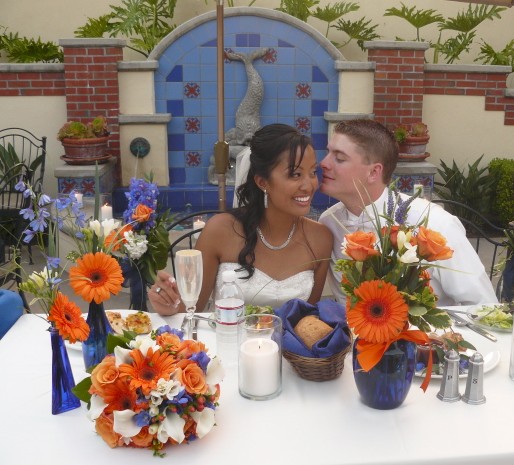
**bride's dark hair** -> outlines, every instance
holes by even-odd
[[[283,153],[288,152],[289,173],[292,177],[294,172],[302,162],[306,148],[312,144],[310,138],[300,133],[293,127],[278,123],[265,126],[256,131],[250,142],[251,153],[250,158],[250,165],[246,182],[239,186],[236,193],[240,207],[231,211],[234,216],[242,225],[245,239],[245,244],[238,256],[238,262],[242,268],[248,271],[248,279],[254,274],[255,248],[257,241],[257,234],[256,229],[259,225],[264,215],[264,193],[257,185],[254,179],[256,175],[268,180],[271,172],[278,164]],[[297,150],[300,149],[300,156],[297,161]]]

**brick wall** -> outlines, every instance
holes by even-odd
[[[64,67],[61,65],[40,65],[36,67],[32,65],[16,65],[16,67],[7,67],[6,71],[1,73],[0,86],[0,97],[25,96],[63,96],[65,91],[64,76]]]

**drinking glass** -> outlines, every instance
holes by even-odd
[[[191,249],[177,251],[175,256],[176,278],[178,289],[186,308],[188,321],[187,328],[187,338],[192,339],[193,317],[196,308],[196,304],[201,290],[203,277],[203,266],[202,255],[200,251]]]

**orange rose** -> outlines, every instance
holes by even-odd
[[[169,351],[175,352],[179,350],[182,342],[178,336],[174,334],[168,333],[162,333],[156,337],[156,341],[158,345],[162,347],[164,350]]]
[[[184,340],[181,344],[177,351],[176,355],[177,359],[185,359],[189,358],[193,354],[202,351],[206,351],[205,345],[201,342],[192,340]]]
[[[132,215],[132,219],[140,223],[145,222],[149,220],[151,215],[154,211],[153,209],[143,204],[138,204]]]
[[[446,239],[439,233],[426,228],[422,226],[420,226],[414,242],[418,245],[418,252],[421,257],[428,261],[443,260],[451,258],[453,254],[453,250],[446,245],[447,243]]]
[[[104,396],[104,389],[106,384],[111,384],[117,380],[119,375],[119,371],[115,364],[115,357],[112,355],[108,355],[96,366],[92,372],[91,377],[92,385],[90,389],[90,393],[95,393]]]
[[[107,415],[103,413],[96,419],[95,428],[97,432],[108,445],[112,448],[117,447],[120,443],[121,439],[121,435],[113,431],[113,420],[112,415]]]
[[[396,249],[398,248],[397,237],[400,230],[400,226],[396,225],[394,225],[389,228],[390,227],[384,227],[381,229],[382,235],[390,234],[389,235],[389,239],[392,246]]]
[[[149,433],[148,428],[148,426],[144,426],[139,433],[131,438],[133,442],[132,444],[136,446],[136,447],[140,447],[142,448],[149,447],[152,443],[153,438],[154,440],[155,435]]]
[[[376,236],[371,232],[367,233],[360,231],[353,233],[347,234],[343,243],[343,253],[344,253],[356,261],[364,261],[370,256],[379,255],[379,251],[374,248],[374,245],[376,241]]]
[[[201,394],[206,393],[208,387],[205,380],[205,376],[203,371],[193,360],[182,360],[177,363],[178,371],[178,378],[183,385],[184,385],[187,392],[193,394]]]
[[[129,232],[133,229],[131,225],[123,225],[120,229],[111,231],[107,237],[105,237],[104,242],[105,247],[112,251],[116,251],[120,249],[121,245],[126,242],[124,235],[125,232]]]

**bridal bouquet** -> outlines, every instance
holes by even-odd
[[[350,258],[336,261],[336,270],[342,272],[342,288],[347,296],[347,314],[348,324],[358,336],[357,357],[363,371],[369,371],[375,366],[392,343],[401,339],[423,344],[429,343],[427,332],[451,327],[451,321],[447,313],[436,306],[437,298],[430,285],[429,268],[435,266],[434,261],[449,259],[454,252],[446,245],[446,240],[441,234],[426,227],[427,217],[421,224],[413,225],[404,224],[408,209],[413,197],[405,202],[395,190],[390,189],[388,202],[382,215],[375,210],[375,232],[357,232],[346,235],[342,247],[343,254]],[[427,388],[432,368],[430,358],[426,378],[422,388]]]
[[[95,422],[96,431],[110,447],[128,446],[153,449],[155,455],[163,455],[159,452],[167,444],[174,445],[204,437],[215,425],[215,413],[220,393],[219,384],[225,374],[218,358],[209,356],[203,343],[191,340],[183,340],[182,332],[165,325],[145,336],[125,331],[123,336],[108,335],[109,352],[115,353],[105,357],[93,370],[90,376],[76,386],[73,393],[88,404],[90,418]]]

